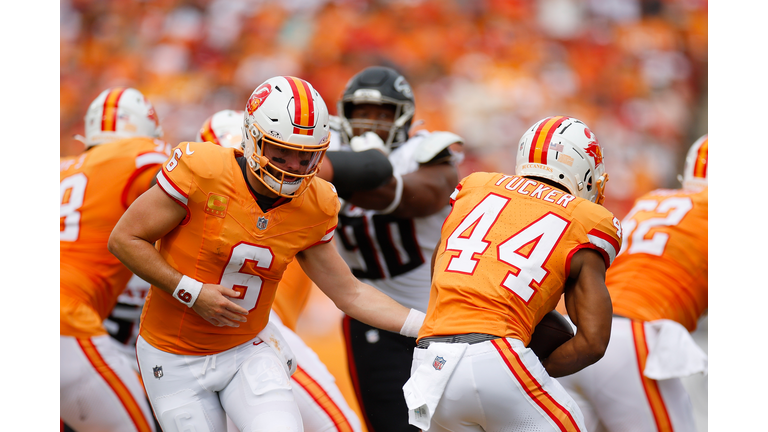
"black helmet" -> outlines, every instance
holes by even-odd
[[[364,104],[393,105],[395,109],[395,119],[390,128],[388,137],[385,143],[387,148],[401,144],[407,140],[415,109],[415,103],[412,90],[409,84],[403,76],[392,68],[379,66],[371,66],[354,75],[347,84],[337,107],[343,130],[342,140],[347,142],[352,135],[352,126],[367,129],[375,126],[372,121],[349,120],[352,106],[356,104]]]

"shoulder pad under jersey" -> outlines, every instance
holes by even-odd
[[[169,195],[186,206],[188,195],[193,185],[198,183],[198,179],[214,179],[219,177],[225,167],[226,157],[233,158],[234,149],[222,147],[211,143],[183,142],[172,150],[171,155],[162,166],[162,170],[157,176],[157,183]]]
[[[463,138],[453,133],[445,131],[434,131],[421,140],[417,149],[415,150],[414,155],[415,160],[419,163],[426,163],[430,161],[442,151],[447,148],[452,144],[457,143],[464,143]]]
[[[622,240],[622,230],[620,221],[608,210],[604,207],[586,200],[581,200],[573,214],[574,218],[580,222],[585,230],[590,243],[596,249],[604,256],[606,267],[607,269],[616,257],[621,248]]]
[[[317,201],[318,208],[324,213],[330,216],[337,214],[340,209],[340,202],[335,188],[332,183],[315,176],[309,188],[305,194],[307,197],[311,197]]]

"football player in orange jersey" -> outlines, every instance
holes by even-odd
[[[429,431],[498,431],[507,430],[586,431],[578,405],[552,377],[573,373],[597,361],[603,354],[610,336],[611,303],[603,278],[621,246],[621,227],[618,219],[601,205],[606,178],[601,147],[592,131],[582,122],[572,117],[556,116],[543,119],[525,132],[519,142],[515,175],[478,172],[463,178],[451,196],[453,207],[442,228],[441,238],[433,257],[433,279],[427,315],[418,337],[418,347],[414,353],[411,377],[403,388],[411,424]],[[580,331],[542,360],[528,346],[535,325],[556,305],[563,292],[570,315],[580,326]]]
[[[707,357],[688,334],[696,329],[697,321],[708,307],[708,139],[706,135],[695,142],[689,150],[685,163],[681,190],[658,189],[640,197],[622,223],[625,233],[625,242],[611,269],[607,273],[606,283],[611,296],[614,314],[610,342],[603,359],[590,367],[559,380],[583,408],[588,427],[592,430],[602,424],[605,430],[617,432],[676,431],[695,431],[696,427],[689,398],[680,377],[707,372]]]
[[[154,108],[139,91],[131,88],[112,88],[103,91],[91,104],[85,117],[85,151],[80,155],[61,159],[60,180],[60,415],[66,424],[78,431],[151,431],[155,429],[149,405],[139,379],[127,356],[122,355],[120,344],[109,336],[103,324],[133,274],[107,250],[108,238],[114,226],[131,203],[151,186],[158,171],[170,153],[170,145],[158,139],[162,133]]]
[[[292,261],[287,267],[278,286],[270,315],[270,322],[274,324],[285,338],[296,358],[297,364],[296,372],[291,376],[292,391],[300,412],[305,432],[345,432],[361,432],[361,426],[356,414],[348,405],[341,392],[336,385],[333,377],[311,348],[305,344],[295,332],[298,318],[308,299],[313,284],[296,261]],[[196,138],[198,142],[208,141],[229,148],[242,148],[242,125],[244,112],[236,110],[221,110],[205,120]],[[228,432],[237,432],[236,426],[228,419]]]
[[[112,232],[109,250],[141,278],[152,284],[141,319],[137,355],[145,388],[161,427],[168,432],[191,429],[224,431],[228,415],[240,430],[303,430],[301,418],[291,390],[289,376],[297,366],[289,346],[268,318],[278,284],[287,265],[296,257],[305,273],[346,313],[374,326],[415,336],[423,320],[423,313],[403,307],[374,288],[357,281],[331,244],[340,206],[332,184],[314,178],[328,144],[328,111],[320,94],[307,82],[296,77],[280,76],[269,79],[255,89],[246,105],[243,129],[244,151],[203,143],[180,143],[157,177],[157,185],[139,198],[128,210]]]

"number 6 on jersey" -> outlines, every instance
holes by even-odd
[[[549,272],[543,267],[568,226],[568,221],[551,212],[547,214],[508,238],[497,247],[497,259],[513,267],[499,284],[515,294],[527,304],[536,292],[533,284],[540,286]],[[446,250],[459,251],[459,255],[451,258],[446,271],[469,274],[473,273],[479,260],[476,256],[484,254],[490,244],[485,238],[497,221],[501,212],[510,199],[492,193],[474,208],[447,239]],[[526,252],[521,251],[530,244],[531,248]],[[470,229],[468,236],[463,234]]]
[[[267,269],[271,266],[274,256],[270,249],[246,243],[238,243],[232,250],[231,257],[222,275],[220,285],[230,288],[240,293],[240,298],[231,300],[235,303],[249,311],[249,312],[255,308],[260,294],[263,281],[259,276],[243,272],[243,269],[250,264],[258,268]]]

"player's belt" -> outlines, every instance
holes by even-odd
[[[500,337],[488,334],[476,333],[469,333],[467,334],[452,335],[429,337],[423,338],[418,341],[417,347],[425,349],[429,347],[429,344],[434,342],[445,343],[462,343],[475,344],[499,338]]]

